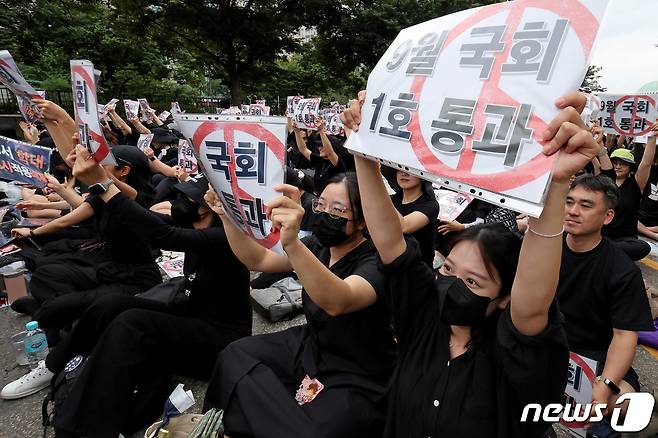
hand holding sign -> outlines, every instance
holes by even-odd
[[[75,157],[73,169],[73,175],[80,181],[87,185],[91,185],[105,181],[108,177],[107,173],[103,167],[93,159],[87,148],[82,145],[78,144],[75,149]]]
[[[268,210],[272,223],[272,229],[280,231],[280,241],[284,248],[297,241],[300,228],[305,212],[304,208],[301,205],[301,194],[299,189],[291,185],[285,184],[274,186],[275,191],[282,193],[284,195],[275,199],[268,204]]]

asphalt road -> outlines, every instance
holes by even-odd
[[[43,429],[41,425],[41,404],[48,390],[43,390],[38,393],[23,399],[12,401],[0,400],[0,438],[33,438],[42,437]],[[19,315],[7,308],[2,308],[0,312],[0,370],[0,385],[4,385],[23,375],[26,371],[26,367],[18,366],[15,361],[15,351],[9,341],[10,336],[22,330],[23,325],[30,319]],[[643,387],[643,391],[658,393],[658,360],[642,348],[638,348],[637,354],[633,365],[640,377]],[[279,331],[294,325],[302,324],[305,318],[301,315],[292,320],[273,324],[254,313],[254,334],[269,333]],[[658,257],[652,257],[639,265],[643,272],[646,285],[658,289]],[[200,412],[205,389],[205,383],[195,381],[180,379],[186,385],[186,389],[192,389],[197,402],[190,412]],[[658,433],[658,406],[654,410],[654,416],[650,425],[645,431],[635,434],[625,434],[624,437],[648,437]],[[569,436],[565,433],[558,430],[558,437],[565,438]],[[132,438],[141,438],[143,434],[135,434]],[[54,435],[51,428],[49,438]],[[655,253],[658,255],[658,245]]]

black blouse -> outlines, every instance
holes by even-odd
[[[521,334],[512,323],[509,308],[489,318],[490,329],[463,354],[451,360],[449,350],[450,328],[441,322],[439,317],[438,292],[434,274],[426,264],[422,263],[418,245],[414,239],[407,239],[407,251],[390,264],[380,266],[389,276],[388,298],[400,350],[400,358],[392,385],[385,437],[477,437],[524,438],[539,436],[550,427],[544,423],[519,423],[523,407],[529,403],[558,403],[562,401],[567,379],[569,353],[560,314],[555,308],[551,308],[548,327],[540,334],[532,337]]]

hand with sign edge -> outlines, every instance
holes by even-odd
[[[33,99],[33,102],[38,106],[41,113],[41,119],[56,121],[61,120],[69,116],[68,114],[63,108],[51,101],[43,99]]]
[[[23,133],[24,141],[28,143],[33,144],[37,143],[39,139],[39,135],[38,132],[34,126],[23,121],[19,121],[19,126]]]
[[[18,238],[26,238],[30,237],[30,231],[32,231],[28,228],[13,228],[11,231],[11,237]]]
[[[305,211],[301,204],[301,191],[297,188],[288,184],[283,184],[274,186],[274,190],[284,195],[274,199],[267,205],[269,216],[272,222],[272,230],[280,230],[280,241],[284,248],[294,243],[298,240],[298,235],[303,217],[304,217]]]
[[[225,213],[222,205],[220,200],[218,196],[212,187],[207,190],[204,196],[204,200],[205,200],[209,208],[223,219],[225,217]]]
[[[89,186],[98,183],[100,183],[108,179],[108,175],[103,167],[93,159],[91,155],[83,145],[78,144],[75,149],[75,160],[73,168],[73,175],[81,182]]]

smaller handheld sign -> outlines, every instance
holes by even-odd
[[[18,95],[15,96],[17,100],[19,109],[24,119],[29,123],[33,124],[37,122],[41,114],[38,110],[38,106],[32,103],[32,101]],[[36,91],[37,95],[42,99],[45,99],[46,91]]]
[[[658,108],[657,104],[658,94],[648,94],[631,94],[627,95],[615,94],[599,94],[600,104],[598,118],[600,125],[606,133],[613,134],[620,134],[632,137],[640,137],[648,135],[651,131],[651,126],[658,117]]]
[[[265,104],[255,103],[257,104],[253,104],[249,105],[249,114],[255,116],[269,116],[270,111],[270,107],[263,105]]]
[[[41,117],[41,113],[37,105],[32,102],[33,99],[43,98],[45,94],[41,94],[37,91],[25,80],[8,50],[0,50],[0,83],[4,84],[9,89],[16,95],[19,102],[19,107],[25,119],[30,123],[35,123],[29,119],[31,118]],[[28,117],[25,116],[28,112]]]
[[[70,60],[71,74],[71,78],[76,125],[77,125],[80,138],[80,143],[86,146],[94,160],[102,164],[109,164],[116,165],[116,162],[111,152],[102,130],[98,112],[98,105],[96,91],[96,84],[94,81],[94,68],[92,62],[85,60]]]
[[[278,232],[273,231],[266,213],[266,204],[281,195],[272,188],[284,182],[285,150],[287,131],[287,119],[283,117],[227,116],[195,114],[173,116],[179,127],[192,146],[200,168],[208,179],[221,201],[228,218],[238,227],[262,246],[282,253]]]
[[[41,188],[47,186],[47,180],[44,173],[49,170],[50,162],[51,150],[47,148],[36,146],[23,142],[0,136],[0,178],[11,181],[16,181],[33,185]]]
[[[154,137],[154,134],[140,134],[140,136],[137,143],[138,148],[143,152],[148,147],[149,147]]]
[[[169,111],[163,111],[158,117],[160,120],[164,122],[171,114]]]
[[[576,409],[580,410],[578,405],[586,405],[592,403],[592,392],[597,373],[598,362],[570,351],[570,359],[568,367],[568,372],[567,385],[565,391],[566,403],[571,405],[574,417],[574,421],[566,422],[563,418],[560,422],[560,426],[569,430],[572,435],[585,438],[587,434],[586,426],[588,426],[588,421],[590,412],[575,412]]]
[[[126,117],[129,121],[137,117],[139,112],[139,102],[137,101],[132,100],[128,99],[123,100]]]
[[[182,113],[182,111],[178,102],[177,101],[175,102],[171,102],[171,107],[170,112],[173,116],[173,114],[178,114]]]
[[[198,165],[196,157],[193,150],[188,141],[184,139],[179,139],[178,158],[178,164],[182,171],[183,171],[192,177],[198,173]]]
[[[138,101],[140,107],[142,112],[142,115],[141,120],[151,122],[152,120],[152,116],[151,109],[146,98],[139,98]]]
[[[467,207],[472,202],[473,197],[446,189],[435,189],[434,192],[436,198],[439,204],[439,213],[438,220],[445,222],[450,222],[456,219]]]
[[[293,119],[297,127],[303,129],[310,129],[314,130],[317,129],[315,121],[318,116],[321,98],[316,98],[300,99],[295,107]]]
[[[287,103],[286,116],[291,117],[295,116],[294,115],[294,110],[299,101],[300,100],[304,98],[303,96],[287,96]]]

